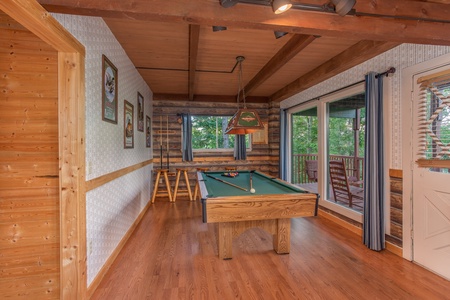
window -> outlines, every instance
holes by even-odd
[[[450,151],[449,147],[450,141],[450,82],[447,77],[444,81],[439,81],[427,82],[421,86],[421,107],[418,118],[420,128],[419,133],[420,145],[419,154],[422,159],[419,164],[429,168],[430,171],[436,172],[449,173],[449,169],[444,161],[450,160]],[[434,161],[433,165],[427,165],[425,161]]]
[[[226,129],[231,116],[191,116],[192,124],[192,145],[193,151],[232,151],[234,148],[235,135],[228,135],[224,133]],[[251,143],[250,135],[246,135],[246,145],[249,150]]]
[[[317,181],[317,170],[318,148],[318,126],[317,107],[307,109],[291,114],[292,133],[291,131],[291,155],[291,166],[292,170],[291,175],[291,182],[297,184],[303,184]]]

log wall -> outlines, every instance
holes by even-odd
[[[6,15],[0,12],[0,91],[0,164],[1,168],[0,193],[0,227],[1,231],[0,248],[0,292],[1,298],[26,299],[59,299],[60,293],[59,281],[60,271],[59,257],[60,241],[58,145],[58,116],[57,73],[58,53],[45,43]]]
[[[402,239],[403,221],[402,217],[403,211],[402,184],[402,170],[390,170],[389,174],[390,174],[390,229],[391,227],[390,234],[387,238],[387,240],[400,247],[402,247]]]
[[[157,169],[161,167],[160,150],[162,144],[163,152],[162,167],[167,169],[167,139],[169,142],[169,170],[174,172],[176,168],[186,168],[189,170],[190,184],[194,188],[195,178],[195,172],[197,167],[209,168],[212,170],[222,170],[226,167],[232,166],[238,169],[255,169],[279,177],[279,103],[265,104],[248,103],[246,108],[256,109],[260,117],[262,122],[268,124],[268,144],[252,144],[252,150],[247,152],[247,160],[235,161],[232,152],[194,152],[194,161],[190,162],[183,162],[181,152],[181,126],[177,121],[177,114],[186,113],[193,115],[204,115],[231,116],[237,111],[237,103],[171,101],[157,100],[153,100],[153,118],[152,122],[154,167]],[[167,122],[169,134],[166,134],[167,126]]]

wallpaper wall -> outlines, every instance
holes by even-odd
[[[146,148],[146,137],[145,132],[137,131],[137,92],[144,96],[144,122],[146,115],[152,117],[152,92],[137,71],[122,48],[101,18],[54,14],[55,18],[85,46],[86,50],[86,162],[86,180],[90,180],[123,168],[151,159],[152,155],[151,148]],[[88,285],[91,283],[112,252],[150,199],[150,186],[152,165],[147,166],[86,193],[87,225]],[[102,120],[102,87],[102,54],[106,55],[118,70],[118,124],[109,123]],[[134,149],[124,149],[123,119],[124,99],[134,105]]]
[[[448,53],[450,53],[450,47],[444,46],[437,46],[410,44],[403,44],[395,48],[323,82],[285,100],[280,105],[281,108],[288,108],[298,104],[344,87],[364,79],[365,74],[372,71],[377,72],[384,72],[390,67],[396,68],[396,73],[391,77],[385,79],[385,87],[387,89],[387,97],[386,101],[390,104],[390,109],[391,135],[389,143],[391,147],[391,157],[390,168],[398,169],[402,169],[402,138],[401,134],[402,126],[402,101],[409,101],[409,95],[401,96],[401,78],[403,69]]]

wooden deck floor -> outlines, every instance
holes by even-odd
[[[251,229],[233,240],[233,260],[219,260],[214,225],[201,223],[201,206],[200,202],[178,201],[174,204],[158,200],[150,208],[91,299],[289,299],[450,299],[450,282],[426,270],[387,251],[378,253],[367,249],[361,242],[361,238],[334,223],[319,217],[292,219],[291,254],[277,255],[272,249],[272,236],[260,229]]]

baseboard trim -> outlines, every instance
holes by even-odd
[[[347,222],[331,214],[320,209],[319,208],[318,214],[319,216],[327,219],[334,222],[343,227],[355,233],[360,236],[362,236],[362,229]]]
[[[319,216],[329,220],[347,229],[361,237],[362,237],[362,232],[363,234],[362,228],[355,226],[331,214],[320,209],[319,208],[318,214]],[[402,248],[387,241],[385,243],[385,249],[390,252],[400,257],[403,257],[403,250]]]
[[[109,257],[97,275],[87,289],[87,299],[90,299],[96,290],[103,279],[105,275],[110,268],[124,246],[136,228],[151,205],[150,198],[148,203],[136,219],[113,252]]]
[[[403,257],[403,249],[400,247],[387,241],[386,241],[385,245],[387,250],[396,255],[400,257]]]

